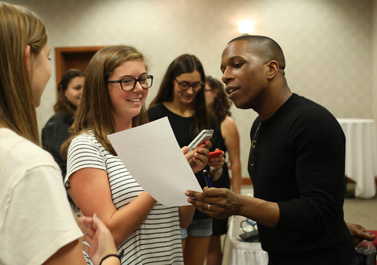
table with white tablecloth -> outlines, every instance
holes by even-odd
[[[355,197],[362,198],[370,198],[374,197],[376,193],[375,178],[377,175],[377,157],[376,134],[376,129],[374,120],[370,119],[337,119],[343,129],[346,139],[346,152],[345,175],[352,180],[355,181]]]
[[[228,230],[229,242],[228,265],[268,265],[268,256],[267,252],[263,251],[260,243],[254,243],[244,242],[239,239],[239,235],[244,232],[243,231],[240,226],[241,221],[247,218],[240,216],[231,216]]]

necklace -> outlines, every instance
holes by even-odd
[[[257,157],[259,151],[260,150],[256,148],[257,141],[257,137],[261,126],[262,124],[262,122],[260,122],[254,134],[253,139],[251,143],[251,149],[250,160],[253,161],[249,164],[253,167],[254,167]]]

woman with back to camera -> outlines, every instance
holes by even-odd
[[[185,54],[176,58],[169,66],[164,76],[157,95],[151,102],[148,112],[149,119],[152,121],[167,116],[171,125],[178,143],[181,147],[189,144],[202,129],[214,129],[215,131],[211,140],[213,144],[212,150],[219,147],[220,130],[215,118],[207,113],[204,95],[204,90],[205,74],[201,63],[197,57],[193,55]],[[185,264],[203,264],[206,256],[210,239],[212,232],[212,218],[195,210],[193,220],[188,228],[181,228],[184,257]],[[210,172],[212,179],[216,179],[220,177],[224,159],[222,156],[212,159],[209,163],[210,167],[205,168]],[[206,185],[202,170],[196,174],[198,181],[202,188]],[[188,211],[193,211],[193,208],[184,208]]]
[[[79,239],[82,235],[67,201],[64,188],[61,184],[61,173],[58,166],[50,154],[40,147],[36,114],[35,108],[40,105],[41,96],[51,75],[51,69],[49,61],[50,48],[47,42],[47,35],[45,27],[40,18],[33,12],[26,8],[16,5],[0,2],[0,158],[0,264],[12,265],[17,264],[37,265],[42,264],[86,264],[82,251],[83,247]],[[110,232],[99,219],[86,217],[81,218],[87,234],[84,238],[91,246],[85,245],[85,249],[92,258],[94,264],[113,265],[120,264]]]
[[[206,76],[205,92],[206,104],[208,109],[216,118],[220,125],[221,133],[221,137],[220,141],[221,145],[220,149],[224,151],[228,155],[232,176],[232,188],[235,193],[240,194],[242,181],[241,172],[240,149],[240,140],[237,127],[234,121],[231,117],[230,106],[231,108],[231,102],[228,98],[222,82],[211,76]],[[220,219],[213,218],[213,233],[211,237],[206,263],[208,265],[214,265],[221,264],[222,260],[222,254],[220,236],[227,234],[228,218]],[[230,188],[230,180],[227,163],[224,163],[222,174],[219,180],[213,183],[213,187],[224,188]]]
[[[54,106],[55,113],[47,122],[42,130],[42,145],[44,149],[51,153],[62,171],[63,179],[66,173],[66,160],[61,157],[61,146],[63,142],[69,138],[68,128],[72,125],[74,114],[80,102],[84,83],[85,74],[81,70],[75,69],[71,69],[64,73],[58,85],[57,100]]]
[[[119,158],[107,137],[107,135],[141,125],[147,122],[148,118],[144,105],[149,89],[152,85],[153,77],[148,72],[144,56],[137,50],[130,46],[119,45],[106,47],[98,51],[93,57],[87,66],[83,95],[72,126],[72,137],[63,144],[63,150],[68,150],[67,169],[65,184],[71,187],[71,195],[85,215],[97,214],[109,228],[113,235],[121,257],[122,264],[183,264],[182,252],[179,227],[192,217],[188,214],[179,214],[179,207],[167,207],[157,202],[152,196],[142,189]],[[195,173],[200,170],[207,164],[209,149],[212,144],[208,141],[188,153],[188,147],[181,148]]]

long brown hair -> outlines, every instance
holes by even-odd
[[[211,76],[207,76],[206,78],[206,82],[212,90],[217,91],[217,95],[214,99],[214,101],[211,107],[209,107],[210,112],[215,116],[219,124],[224,120],[226,116],[231,116],[230,108],[232,103],[227,96],[226,92],[225,91],[223,83],[217,79]]]
[[[199,59],[195,55],[187,54],[183,54],[172,61],[167,70],[164,76],[162,81],[158,92],[155,98],[150,102],[149,108],[163,103],[172,101],[174,96],[174,79],[178,76],[185,73],[191,73],[195,71],[198,71],[201,77],[202,82],[205,82],[205,75],[203,67]],[[208,128],[209,124],[209,117],[206,108],[204,92],[203,88],[198,91],[198,92],[195,98],[192,103],[193,104],[194,116],[195,128],[192,128],[191,134],[196,136],[202,129]]]
[[[1,42],[0,47],[0,119],[2,124],[27,139],[39,145],[40,143],[36,114],[31,84],[25,62],[25,49],[29,44],[31,55],[37,56],[47,43],[47,35],[45,27],[41,19],[35,13],[24,7],[0,2],[0,38]]]
[[[66,91],[72,79],[76,77],[81,77],[85,76],[84,72],[78,69],[69,69],[68,71],[63,74],[60,81],[58,85],[57,100],[57,101],[54,106],[54,111],[56,112],[60,111],[72,116],[73,116],[77,108],[69,101],[65,95],[65,91]]]
[[[138,51],[134,47],[122,45],[104,47],[94,55],[88,65],[86,72],[83,93],[79,106],[75,114],[74,122],[70,130],[72,136],[67,141],[63,143],[62,150],[62,156],[66,157],[69,145],[73,138],[77,135],[88,130],[92,130],[96,138],[104,147],[108,151],[115,156],[117,154],[106,136],[116,132],[116,128],[114,119],[112,115],[112,105],[107,85],[107,80],[118,66],[127,61],[134,60],[139,60],[143,61],[147,69],[147,66],[143,54]],[[146,123],[148,119],[145,107],[143,106],[140,113],[132,119],[132,125],[134,127]]]

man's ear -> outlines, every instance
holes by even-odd
[[[27,70],[30,74],[30,54],[31,56],[30,51],[30,45],[27,45],[25,49],[25,61]]]
[[[275,77],[279,70],[279,65],[277,61],[273,60],[272,60],[267,63],[268,69],[268,79],[273,79]]]

